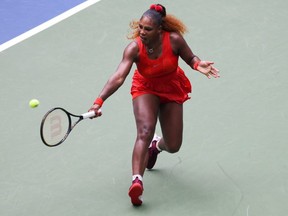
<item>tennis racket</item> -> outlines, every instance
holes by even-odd
[[[56,107],[48,111],[44,116],[41,122],[40,131],[41,138],[44,144],[50,147],[54,147],[59,145],[65,141],[69,134],[72,130],[78,123],[84,119],[90,118],[95,116],[95,112],[93,111],[88,112],[80,115],[75,115],[71,113],[60,107]],[[73,122],[72,123],[72,119],[77,119]]]

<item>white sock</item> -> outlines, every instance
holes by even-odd
[[[159,141],[161,140],[158,140],[156,144],[156,146],[157,150],[161,152],[162,150],[159,146]]]
[[[137,174],[132,176],[132,181],[133,181],[137,178],[141,181],[143,181],[143,177],[141,175]]]

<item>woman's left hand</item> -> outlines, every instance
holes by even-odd
[[[206,76],[210,79],[212,75],[214,78],[218,78],[220,77],[219,72],[219,70],[213,66],[214,62],[208,61],[200,61],[197,68],[198,71]]]

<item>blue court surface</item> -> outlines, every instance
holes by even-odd
[[[1,44],[39,25],[68,10],[85,1],[86,0],[39,0],[35,1],[19,0],[0,0],[0,44]]]
[[[182,147],[175,155],[162,152],[159,156],[154,170],[145,172],[144,179],[144,204],[139,208],[133,207],[127,194],[131,183],[131,158],[136,132],[130,93],[131,79],[135,65],[122,87],[104,103],[102,118],[82,121],[72,132],[63,145],[50,149],[42,143],[40,137],[40,123],[43,116],[50,108],[60,106],[76,114],[86,112],[122,58],[123,50],[130,41],[126,38],[131,20],[139,18],[154,1],[148,0],[103,0],[99,1],[45,0],[0,0],[0,108],[0,216],[131,216],[139,215],[192,216],[286,216],[288,212],[288,132],[288,80],[287,63],[288,37],[287,18],[288,0],[265,1],[261,0],[201,0],[180,0],[174,1],[158,0],[167,7],[167,12],[176,16],[186,24],[189,30],[184,36],[194,53],[204,60],[212,60],[220,71],[221,79],[210,79],[189,68],[182,60],[178,61],[193,85],[192,99],[184,103],[184,130]],[[33,97],[41,101],[39,107],[31,109],[28,104]],[[157,133],[161,135],[158,124]]]

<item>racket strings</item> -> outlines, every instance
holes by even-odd
[[[54,146],[58,145],[65,140],[65,139],[70,131],[71,125],[71,120],[68,114],[63,110],[59,108],[59,109],[56,108],[50,112],[46,115],[42,122],[41,129],[41,137],[44,143],[49,146]]]

